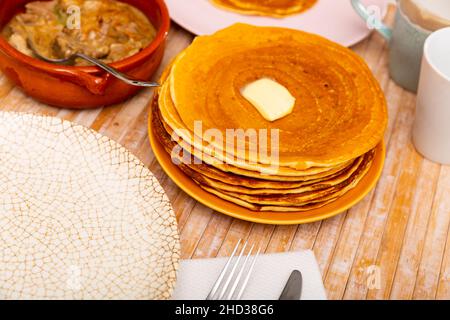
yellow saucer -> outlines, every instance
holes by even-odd
[[[194,199],[216,211],[235,218],[252,222],[265,224],[284,225],[290,225],[310,223],[326,219],[342,213],[356,204],[360,201],[374,188],[380,177],[383,169],[385,158],[385,147],[383,142],[377,146],[374,160],[369,171],[356,187],[337,200],[323,207],[309,211],[284,213],[276,212],[255,212],[224,200],[203,190],[189,177],[182,172],[172,161],[170,156],[159,142],[152,129],[151,112],[149,112],[149,121],[148,123],[149,139],[156,158],[165,172],[180,188]]]

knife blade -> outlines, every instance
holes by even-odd
[[[303,278],[301,272],[297,270],[294,270],[291,275],[279,299],[280,300],[300,300],[302,293],[303,282]]]

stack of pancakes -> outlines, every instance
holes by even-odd
[[[299,13],[307,10],[315,4],[317,0],[242,0],[210,0],[216,5],[227,10],[237,12],[242,14],[281,17]]]
[[[166,70],[161,79],[162,86],[155,95],[152,106],[151,125],[154,134],[178,167],[204,190],[221,198],[254,211],[297,212],[319,208],[337,199],[356,186],[371,168],[377,145],[381,144],[387,121],[386,103],[381,89],[363,60],[350,50],[318,36],[289,29],[253,26],[238,24],[210,36],[197,37],[189,48],[183,51]],[[291,114],[275,121],[267,121],[248,100],[242,96],[241,89],[247,84],[262,78],[270,78],[287,88],[297,101]],[[268,134],[255,145],[253,139],[230,140],[207,132],[222,133],[225,138],[230,129],[246,132],[253,130],[271,132],[277,129],[278,137]],[[277,157],[271,157],[273,145],[277,146]]]

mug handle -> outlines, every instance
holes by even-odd
[[[390,41],[392,37],[392,29],[388,27],[380,20],[378,18],[373,16],[369,11],[364,4],[362,4],[360,0],[351,0],[351,3],[357,14],[367,23],[369,23],[369,19],[372,19],[371,23],[377,24],[376,25],[375,29],[385,40]]]

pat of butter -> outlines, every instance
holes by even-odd
[[[274,80],[267,78],[262,78],[245,86],[245,87],[241,89],[241,93],[245,99],[247,99],[260,113],[267,121],[274,121],[284,117],[291,113],[295,105],[296,100],[286,88]]]

